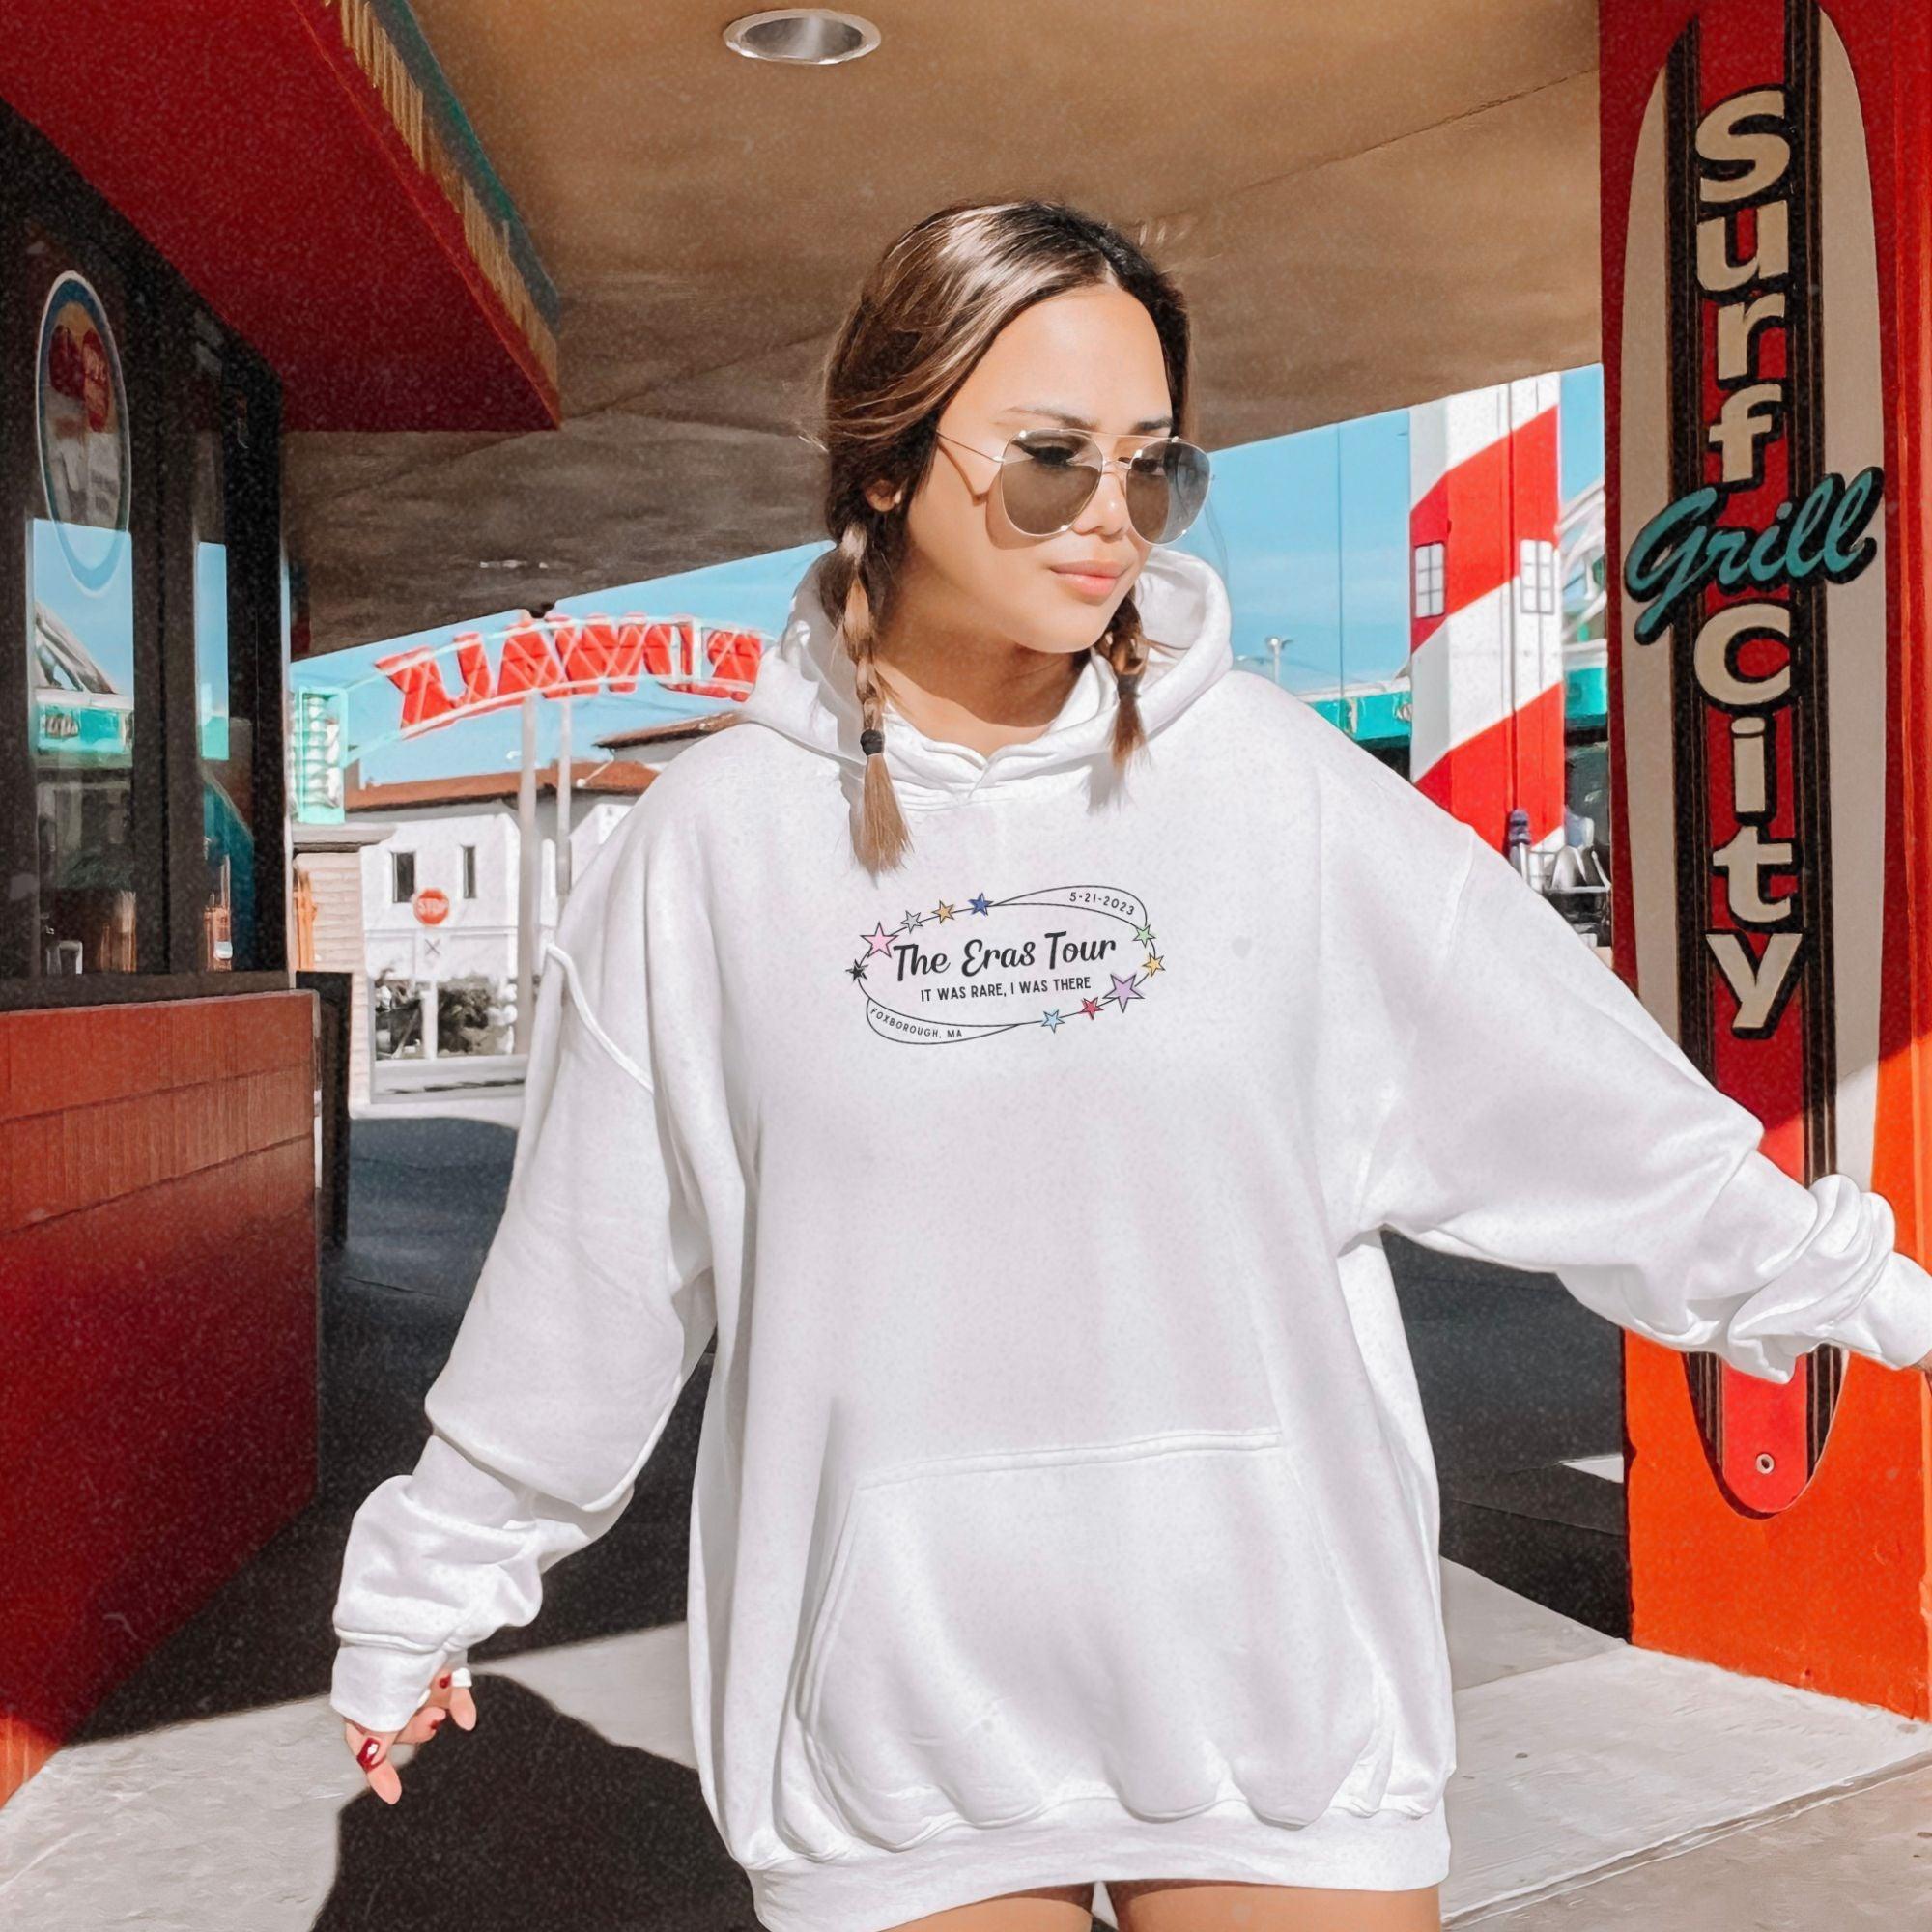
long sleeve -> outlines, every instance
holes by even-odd
[[[680,1206],[674,1142],[651,1078],[643,952],[642,829],[634,810],[586,867],[545,957],[532,1031],[522,1119],[504,1210],[447,1361],[424,1400],[432,1431],[414,1468],[377,1485],[353,1519],[331,1622],[338,1640],[330,1705],[367,1729],[395,1730],[418,1708],[434,1678],[499,1627],[528,1624],[539,1611],[544,1569],[604,1534],[617,1520],[716,1324],[702,1227]]]
[[[1467,832],[1468,861],[1437,952],[1414,960],[1425,986],[1386,1116],[1363,1167],[1360,1226],[1388,1226],[1438,1251],[1555,1274],[1576,1298],[1614,1322],[1683,1351],[1709,1350],[1763,1380],[1789,1382],[1799,1357],[1827,1340],[1896,1368],[1932,1352],[1932,1275],[1894,1247],[1894,1215],[1886,1198],[1836,1173],[1803,1185],[1760,1151],[1763,1123],[1749,1109],[1707,1081],[1619,976],[1607,969],[1501,855]]]

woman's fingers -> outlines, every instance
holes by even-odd
[[[344,1736],[370,1786],[386,1803],[394,1804],[400,1797],[401,1778],[390,1757],[391,1747],[400,1744],[417,1746],[428,1742],[452,1716],[462,1729],[474,1730],[477,1715],[467,1667],[439,1676],[422,1703],[398,1732],[370,1732],[349,1720],[344,1721]]]
[[[370,1732],[349,1720],[344,1721],[344,1732],[346,1741],[372,1790],[387,1804],[394,1804],[400,1797],[400,1777],[389,1756],[389,1748],[401,1734],[389,1732]]]
[[[369,1787],[386,1804],[392,1805],[399,1802],[401,1791],[400,1775],[386,1754],[365,1775]]]
[[[424,1743],[434,1736],[436,1730],[450,1715],[446,1700],[449,1694],[446,1690],[440,1694],[444,1702],[428,1701],[414,1713],[396,1738],[397,1743],[415,1745]]]
[[[402,1743],[418,1746],[430,1740],[444,1721],[452,1718],[467,1731],[473,1731],[477,1725],[477,1706],[469,1691],[469,1670],[463,1668],[446,1671],[429,1687],[429,1694],[402,1732]]]
[[[400,1731],[368,1731],[345,1719],[341,1730],[372,1792],[389,1805],[402,1797],[402,1776],[389,1758],[395,1745],[426,1745],[452,1717],[467,1732],[477,1728],[477,1706],[469,1691],[469,1670],[442,1672]]]

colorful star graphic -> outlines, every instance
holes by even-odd
[[[976,913],[986,914],[990,909],[990,903],[981,891],[969,903],[969,909]]]
[[[856,980],[863,980],[867,968],[867,962],[864,958],[847,968],[848,973]]]
[[[941,901],[935,911],[935,918],[941,922],[950,921],[954,915],[953,905]]]
[[[880,921],[871,934],[861,936],[867,942],[869,949],[867,957],[881,953],[890,953],[894,935],[888,933]]]
[[[923,924],[924,915],[915,911],[909,910],[905,913],[902,930],[913,930]]]
[[[1151,953],[1145,962],[1145,971],[1150,975],[1164,969],[1164,963],[1158,955]]]
[[[1108,997],[1117,1001],[1122,1012],[1129,999],[1143,998],[1131,975],[1123,977],[1116,975],[1112,977],[1113,983],[1112,990]]]
[[[1062,1015],[1057,1009],[1043,1013],[1040,1024],[1050,1031],[1055,1031],[1062,1022]]]
[[[1151,948],[1154,944],[1152,930],[1150,925],[1144,924],[1135,929],[1135,936],[1137,940]]]
[[[1095,1017],[1100,1009],[1100,1002],[1094,998],[1089,997],[1082,1002],[1080,1010],[1085,1016]]]

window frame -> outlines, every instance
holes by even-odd
[[[1412,546],[1411,594],[1414,616],[1417,620],[1443,616],[1446,611],[1446,541],[1437,539]]]
[[[1555,615],[1560,613],[1561,587],[1556,582],[1558,559],[1556,545],[1550,541],[1525,537],[1519,540],[1519,585],[1518,610],[1523,615]]]
[[[0,867],[39,874],[35,763],[28,741],[28,653],[20,630],[27,600],[25,519],[40,498],[32,445],[35,366],[24,341],[38,324],[25,250],[25,224],[36,219],[53,232],[77,270],[120,292],[119,347],[129,419],[135,693],[132,798],[138,972],[37,973],[34,896],[0,897],[0,1010],[250,994],[292,987],[287,932],[288,864],[283,740],[287,660],[280,614],[280,385],[258,353],[217,320],[189,285],[37,130],[0,102],[0,422],[25,435],[26,449],[0,466],[0,509],[14,536],[0,542],[0,608],[17,614],[0,652]],[[224,371],[224,412],[246,412],[249,440],[225,447],[224,483],[232,652],[246,652],[256,700],[251,766],[256,839],[255,890],[259,964],[240,970],[202,969],[202,907],[196,880],[204,827],[195,689],[191,412],[187,393],[196,329],[217,332]]]

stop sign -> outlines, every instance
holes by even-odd
[[[428,888],[415,893],[412,901],[413,912],[419,923],[427,926],[434,926],[445,922],[450,912],[450,902],[446,894],[440,889]]]

